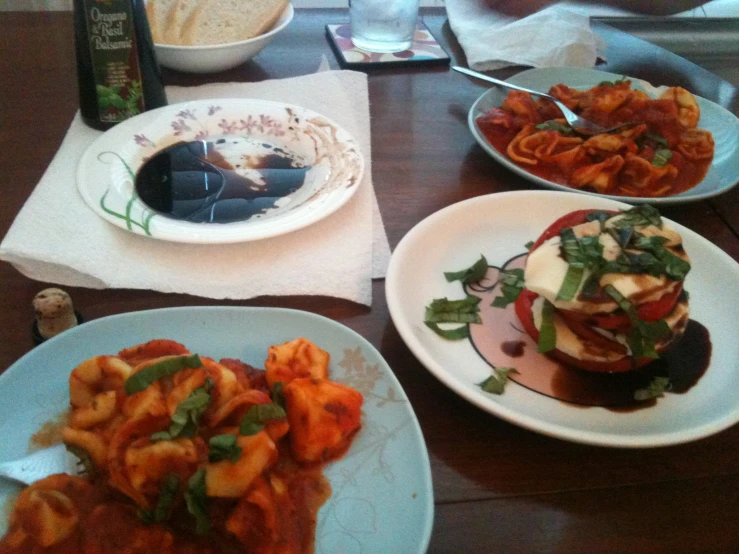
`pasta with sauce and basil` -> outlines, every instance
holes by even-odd
[[[114,553],[239,553],[280,554],[312,552],[317,511],[330,494],[330,486],[321,474],[321,465],[342,456],[361,426],[360,415],[363,398],[358,391],[328,379],[329,354],[307,339],[301,338],[269,348],[265,372],[232,359],[215,360],[189,352],[184,345],[168,340],[156,340],[122,350],[117,356],[103,355],[86,360],[73,370],[69,379],[71,412],[68,426],[63,429],[64,443],[84,461],[87,476],[54,475],[25,488],[15,503],[8,532],[0,542],[0,554],[28,552],[101,554]]]
[[[670,87],[657,99],[652,99],[643,91],[632,89],[630,81],[604,82],[583,92],[558,83],[548,92],[582,117],[606,128],[628,123],[634,124],[613,133],[582,137],[566,124],[558,108],[548,99],[534,100],[528,92],[510,91],[501,106],[477,118],[477,125],[488,141],[500,152],[528,172],[561,185],[610,195],[644,197],[662,197],[678,194],[695,186],[702,181],[713,159],[714,144],[711,132],[697,128],[700,117],[700,109],[694,95],[680,87]]]

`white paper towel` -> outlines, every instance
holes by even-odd
[[[216,98],[253,98],[292,103],[318,112],[337,122],[357,139],[365,159],[365,175],[359,189],[347,204],[327,218],[300,230],[266,240],[224,245],[196,245],[166,242],[132,234],[101,219],[84,202],[77,191],[75,175],[79,157],[101,133],[89,128],[76,116],[57,154],[0,245],[0,259],[8,261],[29,278],[65,285],[99,288],[129,288],[193,294],[204,297],[242,299],[265,295],[324,295],[344,298],[367,305],[371,304],[371,278],[384,276],[390,256],[390,250],[372,185],[368,92],[366,74],[348,71],[323,71],[312,75],[254,83],[221,83],[192,87],[168,87],[167,92],[170,104],[190,100]]]
[[[479,71],[489,71],[512,65],[520,65],[538,67],[593,67],[596,62],[599,48],[604,42],[590,30],[589,16],[555,5],[521,19],[502,14],[491,9],[484,0],[445,0],[450,25],[466,55],[469,67]]]

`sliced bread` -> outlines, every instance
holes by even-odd
[[[219,44],[239,41],[255,37],[268,31],[278,19],[288,5],[289,0],[205,0],[200,2],[185,24],[182,36],[182,43],[188,45],[200,45]]]
[[[147,17],[151,31],[153,41],[160,44],[165,42],[165,29],[169,16],[170,11],[177,0],[148,0],[146,3],[146,9]]]
[[[183,34],[186,23],[198,5],[202,3],[202,0],[175,0],[174,4],[169,11],[168,18],[164,27],[164,42],[168,44],[179,45],[183,44]]]

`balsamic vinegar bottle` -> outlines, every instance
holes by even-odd
[[[96,129],[104,130],[141,112],[166,105],[167,101],[160,69],[156,60],[153,43],[143,0],[74,0],[74,20],[81,117],[86,124]]]

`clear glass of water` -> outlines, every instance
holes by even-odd
[[[419,0],[349,0],[352,42],[359,48],[372,52],[385,53],[396,52],[406,50],[411,46],[419,9]]]

